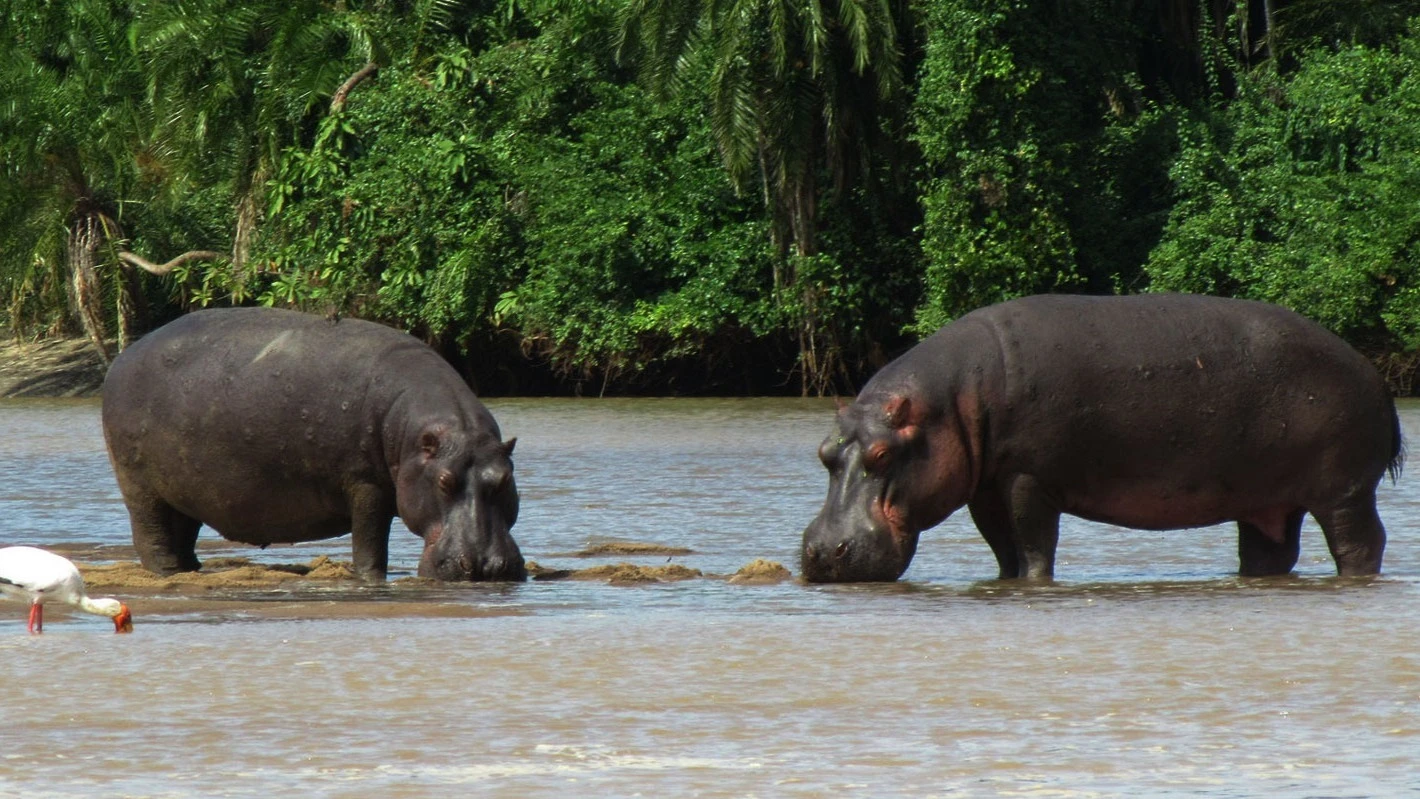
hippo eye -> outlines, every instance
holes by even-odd
[[[441,471],[437,478],[437,483],[440,490],[445,496],[451,496],[456,493],[458,486],[458,481],[456,476],[452,471]]]
[[[864,454],[864,464],[866,469],[873,471],[879,470],[887,466],[891,460],[891,449],[886,442],[878,441],[871,445]]]

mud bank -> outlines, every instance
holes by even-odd
[[[470,618],[527,614],[517,603],[504,607],[480,601],[476,597],[505,592],[536,591],[531,585],[446,583],[412,576],[394,578],[378,584],[359,580],[351,563],[320,555],[306,562],[258,562],[237,554],[248,547],[218,539],[199,540],[201,571],[159,576],[141,567],[131,546],[60,543],[48,548],[75,560],[92,596],[117,596],[130,605],[140,625],[145,618],[202,623],[261,619]],[[673,562],[650,565],[624,561],[574,569],[548,568],[530,559],[526,565],[531,582],[567,580],[605,583],[614,586],[653,585],[711,579],[734,585],[768,585],[793,580],[792,572],[776,562],[758,558],[731,574],[711,574]],[[608,555],[630,552],[660,557],[677,548],[634,542],[590,545],[584,552]],[[66,608],[56,608],[61,618],[71,612]]]
[[[209,592],[230,592],[236,589],[320,590],[339,586],[356,592],[367,587],[372,592],[438,588],[455,591],[460,586],[417,577],[400,578],[373,585],[359,581],[350,563],[331,559],[321,555],[306,563],[255,563],[246,557],[207,557],[201,571],[162,575],[151,573],[135,561],[121,560],[108,563],[79,563],[79,568],[91,593],[202,595]],[[730,575],[705,574],[700,570],[676,564],[650,566],[628,562],[598,565],[582,569],[559,569],[543,567],[535,561],[527,561],[527,572],[533,581],[573,580],[605,582],[611,584],[663,583],[697,579],[720,579],[732,584],[771,584],[793,579],[788,569],[777,563],[759,558]],[[114,553],[92,551],[84,554],[101,556]],[[55,548],[72,557],[75,553]]]
[[[85,339],[51,339],[35,342],[17,342],[4,331],[0,331],[0,398],[61,398],[98,396],[107,368],[93,346]]]
[[[794,579],[792,573],[784,566],[776,562],[764,559],[756,559],[740,569],[733,575],[727,581],[733,584],[758,585],[775,584]]]
[[[197,592],[238,588],[268,588],[298,581],[355,581],[356,577],[350,563],[333,561],[325,556],[319,556],[305,564],[257,564],[246,558],[238,557],[208,558],[201,571],[162,575],[149,572],[136,562],[122,561],[104,565],[80,564],[80,571],[89,590],[160,592]]]
[[[700,570],[675,564],[656,566],[646,566],[627,562],[602,565],[581,569],[551,569],[542,566],[535,561],[528,561],[527,568],[529,576],[533,581],[574,580],[604,581],[613,584],[623,584],[673,582],[704,577]]]
[[[622,541],[602,541],[590,543],[578,551],[559,553],[552,553],[549,557],[564,557],[587,558],[618,556],[665,556],[670,557],[696,554],[694,549],[644,542]]]

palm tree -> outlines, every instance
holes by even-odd
[[[132,21],[128,4],[103,0],[77,0],[68,3],[14,2],[0,21],[0,47],[6,51],[0,66],[0,119],[5,122],[0,144],[5,173],[0,183],[0,204],[7,229],[13,224],[19,235],[7,230],[8,244],[19,248],[9,256],[15,292],[33,284],[34,275],[64,265],[67,303],[102,356],[109,359],[100,266],[108,259],[102,249],[117,237],[123,205],[140,191],[135,155],[142,147],[149,122],[141,98],[141,70],[126,36]],[[136,307],[127,283],[121,281],[116,292],[121,335],[126,335]],[[23,302],[12,296],[12,309]]]
[[[161,122],[155,145],[185,180],[230,185],[235,219],[231,257],[234,285],[239,293],[245,281],[246,262],[260,214],[264,185],[283,149],[299,142],[330,104],[338,111],[352,87],[376,71],[376,46],[360,14],[321,0],[193,0],[181,3],[153,0],[144,4],[144,14],[137,38],[145,64],[147,91]]]
[[[795,265],[818,254],[819,205],[825,190],[845,191],[867,168],[872,147],[882,136],[882,121],[903,90],[902,39],[909,29],[907,3],[899,0],[630,0],[623,18],[621,53],[638,59],[648,82],[662,90],[682,89],[690,75],[706,74],[712,129],[725,167],[736,186],[743,190],[757,174],[771,222],[771,235],[782,265],[774,273],[775,289],[798,301],[798,333],[804,393],[826,391],[837,376],[839,345],[815,313],[822,288],[801,282]]]
[[[126,203],[180,198],[195,187],[229,185],[233,200],[232,284],[241,290],[244,264],[261,206],[263,180],[277,157],[323,114],[333,96],[339,106],[352,88],[373,72],[374,47],[359,14],[315,0],[246,3],[229,0],[164,1],[73,0],[62,4],[17,0],[0,17],[0,118],[7,122],[0,137],[6,179],[0,191],[0,214],[29,237],[19,271],[42,272],[61,262],[67,265],[70,302],[84,329],[106,360],[111,356],[106,340],[104,295],[115,298],[120,348],[139,324],[135,267],[161,274],[188,260],[223,258],[215,251],[194,249],[160,266],[125,250],[124,211]],[[113,287],[105,290],[103,276],[114,275]],[[18,285],[33,285],[21,274]],[[48,252],[34,249],[50,241]],[[63,237],[45,234],[61,228]]]

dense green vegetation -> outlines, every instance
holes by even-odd
[[[1379,359],[1400,391],[1409,391],[1420,341],[1420,0],[464,0],[184,0],[12,0],[0,21],[0,319],[19,337],[86,333],[106,354],[164,319],[203,306],[258,303],[380,319],[434,342],[487,392],[846,392],[920,335],[979,305],[1034,292],[1196,291],[1277,301],[1316,318]]]

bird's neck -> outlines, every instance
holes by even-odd
[[[110,617],[114,617],[121,611],[121,606],[116,603],[106,603],[98,602],[86,596],[82,596],[75,604],[81,609],[92,614]]]

